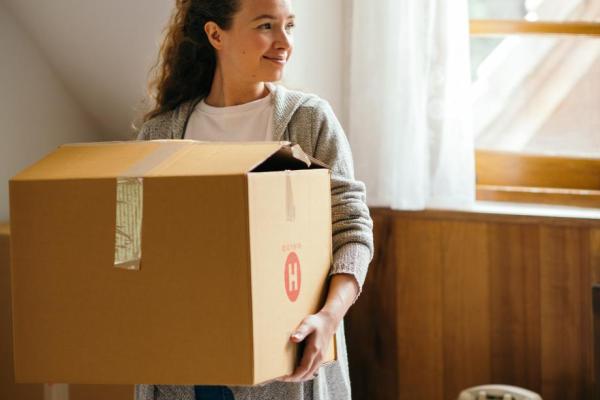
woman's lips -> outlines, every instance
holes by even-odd
[[[277,58],[272,58],[265,56],[264,57],[264,58],[275,63],[279,65],[285,65],[286,61],[285,59]]]

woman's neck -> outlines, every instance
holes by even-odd
[[[264,82],[252,83],[233,82],[225,79],[221,71],[218,67],[213,80],[210,92],[205,99],[206,104],[215,107],[223,107],[239,105],[260,99],[268,95],[269,91]]]

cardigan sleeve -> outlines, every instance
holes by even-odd
[[[135,390],[134,400],[155,400],[156,396],[155,395],[155,385],[139,384],[135,386],[134,392]]]
[[[359,297],[367,274],[369,264],[373,257],[373,224],[366,202],[366,189],[364,183],[355,180],[352,155],[349,143],[341,126],[329,104],[320,98],[317,106],[313,108],[313,130],[314,156],[329,165],[331,174],[332,223],[333,245],[333,262],[330,274],[348,273],[354,276],[358,285],[359,291],[354,301]]]

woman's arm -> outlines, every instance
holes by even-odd
[[[329,165],[331,173],[331,185],[333,262],[330,273],[331,277],[337,274],[349,274],[355,277],[358,288],[358,292],[353,300],[354,303],[360,294],[373,253],[373,236],[372,232],[373,224],[366,201],[366,189],[364,183],[355,179],[352,154],[349,143],[344,132],[331,107],[326,101],[320,100],[313,109],[313,145],[312,152],[314,157]]]

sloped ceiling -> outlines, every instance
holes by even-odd
[[[165,0],[104,0],[100,1],[78,0],[0,0],[4,2],[17,21],[31,37],[74,98],[96,124],[99,131],[109,140],[131,138],[132,132],[130,127],[132,120],[140,114],[149,70],[156,60],[161,33],[168,20],[173,2]]]

